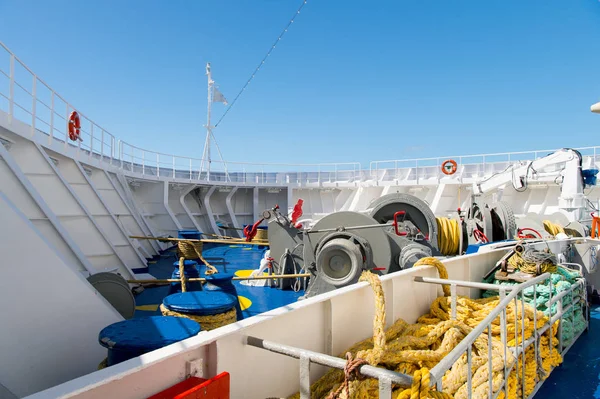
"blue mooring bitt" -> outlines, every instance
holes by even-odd
[[[201,331],[200,325],[191,319],[168,316],[151,316],[121,321],[105,327],[99,334],[98,338],[100,345],[108,349],[107,366],[111,366],[153,351],[196,335]]]
[[[198,262],[191,260],[184,260],[184,276],[187,278],[199,278],[200,276],[198,268]],[[186,291],[202,291],[202,282],[194,282],[186,281]],[[176,293],[182,292],[181,283],[179,282],[171,282],[169,289],[169,295]],[[173,262],[174,270],[171,276],[172,279],[180,279],[179,266],[179,261]]]
[[[200,231],[196,230],[178,230],[178,238],[187,239],[201,239],[201,237],[202,233]]]
[[[238,299],[238,294],[234,284],[232,280],[234,275],[231,273],[218,273],[216,274],[203,276],[206,278],[207,282],[217,287],[224,292],[233,295]],[[238,320],[242,320],[243,316],[241,308],[238,300],[235,305]]]

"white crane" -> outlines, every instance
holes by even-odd
[[[561,192],[559,199],[559,206],[571,221],[581,220],[587,207],[585,196],[583,191],[585,186],[582,174],[582,157],[578,151],[571,149],[562,149],[543,157],[535,160],[517,164],[509,167],[504,171],[479,182],[473,183],[473,194],[478,195],[487,193],[511,183],[516,191],[524,191],[527,187],[528,181],[535,176],[553,180],[562,175]]]

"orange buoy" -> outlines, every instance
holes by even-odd
[[[457,163],[453,160],[450,159],[443,162],[441,166],[442,172],[447,175],[451,175],[455,173],[457,170]]]
[[[80,139],[80,128],[81,128],[79,115],[76,111],[72,111],[70,115],[69,114],[68,127],[68,131],[69,137],[72,141],[76,141]]]

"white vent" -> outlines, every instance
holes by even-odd
[[[267,189],[267,192],[271,194],[277,194],[281,192],[281,189],[277,188],[271,188]]]
[[[232,189],[229,187],[220,187],[218,190],[218,191],[223,193],[227,193],[231,192]]]
[[[82,168],[89,177],[93,176],[92,175],[92,170],[83,166],[82,167]]]
[[[59,161],[56,159],[52,157],[49,157],[49,159],[53,162],[55,166],[58,166]]]

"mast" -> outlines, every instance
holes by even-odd
[[[211,121],[212,97],[212,90],[214,82],[213,83],[211,72],[210,63],[206,63],[206,73],[208,81],[207,90],[207,122],[206,126],[207,131],[201,166],[201,173],[203,170],[205,159],[208,163],[207,170],[207,179],[211,179],[210,178],[211,157],[210,150],[212,130]]]

